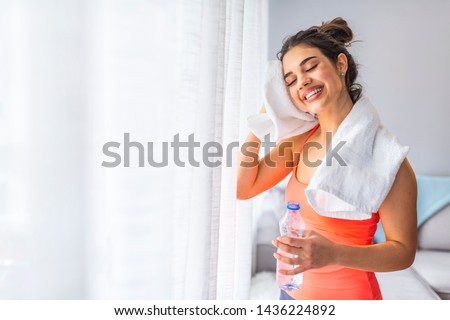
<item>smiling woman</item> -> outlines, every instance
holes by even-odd
[[[342,87],[346,87],[353,104],[358,100],[362,92],[362,88],[359,84],[355,83],[358,73],[357,66],[353,57],[347,49],[353,39],[353,33],[345,21],[341,19],[336,19],[321,26],[315,26],[300,32],[288,38],[283,44],[282,48],[278,54],[278,58],[283,62],[284,78],[292,98],[296,102],[303,106],[301,100],[310,102],[321,94],[324,88],[321,84],[313,85],[307,82],[311,80],[309,76],[313,71],[315,77],[323,78],[327,81],[334,80],[330,85],[335,85],[331,88],[336,92],[330,92],[331,96],[342,92]],[[303,90],[302,95],[298,98],[295,92],[299,90],[299,85],[303,89],[307,84],[308,90]],[[299,64],[298,57],[301,50],[306,56]],[[343,99],[347,96],[343,94]]]
[[[383,299],[374,272],[404,269],[413,263],[417,243],[416,214],[417,188],[414,173],[406,157],[408,148],[401,145],[393,135],[382,126],[375,109],[367,98],[362,96],[362,87],[355,82],[358,72],[353,58],[346,48],[352,40],[353,34],[346,21],[339,17],[333,20],[297,33],[285,40],[279,54],[285,90],[278,90],[280,95],[288,95],[295,108],[303,112],[316,114],[317,122],[313,129],[287,138],[279,142],[274,150],[260,160],[257,167],[247,168],[243,165],[248,156],[241,153],[241,164],[238,174],[238,198],[248,199],[272,187],[291,173],[286,189],[285,202],[298,202],[301,206],[301,213],[306,225],[306,230],[301,238],[278,237],[273,243],[277,248],[291,254],[291,258],[275,253],[276,259],[293,267],[288,270],[280,270],[279,273],[290,275],[304,273],[304,283],[298,291],[281,292],[280,299]],[[305,161],[306,143],[314,143],[318,147],[308,151],[309,160],[324,159],[328,148],[324,148],[327,134],[331,134],[333,144],[346,141],[340,152],[345,163],[323,163],[317,167]],[[373,244],[373,237],[380,219],[388,234],[384,243]],[[245,141],[254,143],[255,152],[259,150],[260,140],[251,132]],[[265,107],[272,111],[281,106],[273,105],[274,98]],[[268,167],[269,160],[278,164]],[[290,148],[281,148],[288,141]],[[268,112],[273,118],[278,113]]]

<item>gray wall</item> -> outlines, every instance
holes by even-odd
[[[450,95],[450,1],[446,0],[361,1],[347,0],[335,1],[269,0],[269,29],[268,58],[274,59],[284,37],[338,16],[345,18],[355,34],[355,38],[363,41],[353,44],[350,50],[360,65],[360,73],[359,82],[365,87],[365,93],[376,106],[386,127],[396,134],[402,143],[411,147],[408,158],[417,174],[450,175]]]

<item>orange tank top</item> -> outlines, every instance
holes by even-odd
[[[382,299],[382,297],[378,283],[374,273],[340,266],[327,266],[319,268],[306,270],[303,275],[303,283],[301,289],[287,293],[292,297],[298,300],[306,299],[335,300],[347,299],[356,300]],[[319,215],[309,204],[306,197],[305,192],[307,185],[301,182],[297,178],[297,165],[294,169],[286,189],[285,198],[286,203],[290,201],[295,201],[301,204],[300,213],[304,220],[306,228],[317,232],[334,242],[351,245],[368,245],[372,243],[379,219],[379,213],[373,213],[370,219],[364,220],[351,220],[327,217]],[[306,142],[318,128],[318,124],[310,133],[303,144],[300,149],[300,154]]]

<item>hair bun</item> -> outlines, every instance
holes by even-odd
[[[339,43],[345,46],[350,43],[353,38],[353,33],[345,20],[340,17],[338,17],[330,21],[324,22],[323,21],[322,25],[317,27],[317,30],[330,36],[336,40]]]

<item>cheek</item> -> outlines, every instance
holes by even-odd
[[[319,71],[318,69],[316,76],[323,81],[333,81],[334,77],[334,76],[330,70],[328,69],[320,69]]]
[[[317,75],[322,79],[322,80],[330,86],[333,87],[339,87],[340,85],[340,78],[331,72],[326,72],[324,71]]]
[[[292,99],[298,98],[297,91],[295,88],[295,86],[292,86],[287,88],[288,90],[288,92]]]
[[[291,98],[297,105],[301,103],[298,92],[295,88],[295,86],[293,86],[288,88],[288,92]]]

